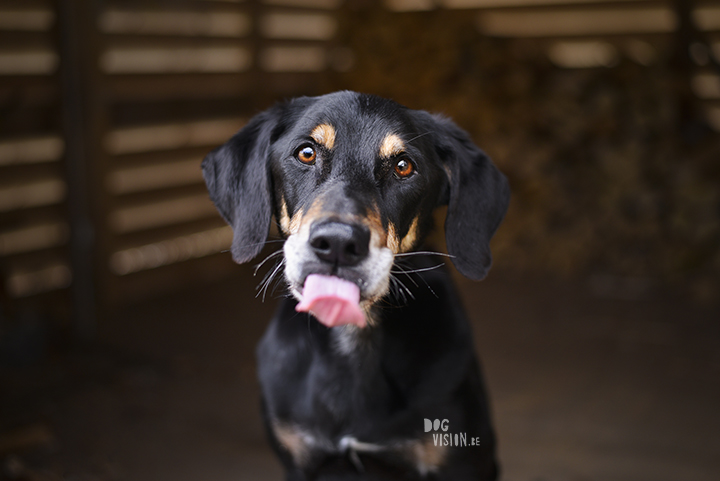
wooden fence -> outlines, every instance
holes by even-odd
[[[253,113],[276,98],[318,92],[319,76],[337,60],[332,42],[337,25],[334,14],[340,0],[165,1],[25,0],[0,4],[0,109],[0,262],[6,299],[41,306],[48,296],[61,303],[81,333],[91,334],[97,321],[97,313],[132,298],[223,275],[233,268],[227,256],[215,255],[229,246],[232,234],[209,201],[199,167],[205,154],[235,133]]]

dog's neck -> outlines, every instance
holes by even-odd
[[[379,316],[374,307],[370,307],[365,313],[367,320],[367,327],[363,328],[353,325],[338,326],[332,329],[331,334],[334,345],[333,347],[337,353],[347,356],[354,355],[366,349],[370,348],[376,333],[379,328],[378,321]]]

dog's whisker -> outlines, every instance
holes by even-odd
[[[278,249],[280,250],[275,251],[268,255],[265,259],[255,266],[254,274],[253,275],[255,276],[259,270],[266,262],[274,257],[283,253],[283,249]]]
[[[451,258],[456,258],[456,256],[444,253],[431,251],[414,251],[416,252],[411,252],[395,254],[395,257],[413,256],[418,255],[434,255],[446,257]]]
[[[264,303],[266,289],[273,278],[277,273],[279,269],[284,263],[284,259],[278,260],[276,265],[266,274],[261,282],[257,288],[258,292],[255,297],[259,297],[261,293],[263,296],[263,301]]]
[[[437,265],[429,267],[409,270],[391,271],[393,273],[398,273],[407,275],[410,274],[429,271],[434,270],[441,267],[445,265],[446,264],[442,263]]]
[[[422,137],[433,133],[433,131],[430,131],[423,133],[416,136],[412,138],[407,141],[409,143],[417,139]]]
[[[265,300],[268,288],[274,279],[276,275],[284,265],[284,262],[279,262],[268,278],[264,285],[262,292],[263,292],[262,301],[265,302]]]
[[[393,275],[391,275],[390,280],[395,282],[395,286],[398,294],[402,296],[403,303],[407,304],[407,299],[406,294],[412,299],[416,299],[410,290],[400,279]]]
[[[406,275],[409,280],[416,286],[414,287],[420,287],[417,283],[413,278],[407,271],[407,270],[403,268],[403,266],[396,262],[395,266],[400,270],[398,273]]]

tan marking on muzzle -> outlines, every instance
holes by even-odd
[[[416,216],[413,220],[410,227],[408,233],[404,237],[401,242],[400,247],[401,252],[408,252],[414,247],[418,237],[418,228],[419,216]]]
[[[335,144],[336,136],[336,132],[334,127],[328,124],[321,124],[314,128],[310,135],[318,144],[322,145],[328,149],[333,149]]]
[[[289,234],[290,228],[290,218],[289,218],[287,205],[284,197],[281,197],[280,206],[280,214],[279,223],[282,230],[285,234]]]
[[[386,246],[387,238],[387,233],[383,227],[379,212],[378,212],[377,208],[370,210],[363,220],[363,223],[370,229],[371,235],[371,244],[376,247],[380,248]]]
[[[395,226],[392,222],[389,222],[387,230],[387,245],[390,250],[395,254],[399,253],[400,245],[400,241],[397,234]]]
[[[395,155],[402,154],[405,150],[405,144],[400,137],[395,134],[388,134],[383,140],[380,146],[380,157],[387,159]]]
[[[289,235],[296,234],[300,228],[300,223],[303,216],[303,210],[299,209],[291,218],[288,213],[287,203],[284,198],[281,198],[280,215],[279,223],[282,230],[285,235]]]

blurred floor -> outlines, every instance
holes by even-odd
[[[634,301],[596,297],[585,285],[544,279],[517,279],[495,272],[483,283],[459,281],[475,326],[475,334],[492,398],[504,475],[506,481],[720,480],[720,311],[702,308],[656,293]],[[176,481],[195,480],[281,480],[281,471],[265,442],[259,417],[258,390],[254,372],[254,347],[273,309],[272,303],[254,299],[256,279],[249,277],[140,303],[116,313],[116,320],[103,325],[103,341],[94,347],[52,357],[52,361],[33,367],[2,369],[3,411],[0,416],[0,458],[4,479]]]

